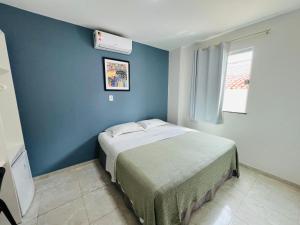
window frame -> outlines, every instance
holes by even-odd
[[[254,46],[250,46],[252,47],[241,48],[231,51],[229,51],[228,56],[228,57],[231,55],[242,53],[249,51],[252,51],[252,58],[250,67],[249,78],[249,86],[246,99],[245,108],[245,112],[238,112],[226,110],[223,110],[224,98],[225,92],[225,88],[224,86],[222,107],[222,112],[233,114],[235,114],[246,115],[247,113],[248,101],[250,88],[251,84],[251,80],[253,67],[254,53],[255,53],[254,48]],[[227,61],[226,69],[225,80],[224,85],[225,86],[227,75],[227,71],[228,63]]]

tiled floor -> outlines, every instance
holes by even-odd
[[[69,168],[40,178],[35,181],[36,187],[36,195],[33,203],[22,224],[23,225],[138,225],[136,218],[132,215],[131,211],[127,209],[120,194],[110,182],[108,177],[96,161],[78,166]],[[217,193],[214,200],[206,204],[200,209],[195,212],[192,217],[190,225],[300,225],[300,190],[296,188],[267,177],[245,167],[241,167],[241,175],[240,179],[233,178],[225,183]]]

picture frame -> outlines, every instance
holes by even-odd
[[[104,83],[104,87],[105,91],[130,91],[130,63],[129,61],[111,58],[103,57],[103,69]]]

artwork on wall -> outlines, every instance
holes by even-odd
[[[129,61],[120,60],[116,59],[108,58],[103,58],[104,79],[104,87],[106,91],[129,91],[130,89],[130,65]]]

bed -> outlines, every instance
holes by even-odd
[[[100,133],[98,139],[101,147],[100,156],[100,161],[106,170],[110,173],[112,182],[116,182],[129,200],[136,215],[142,224],[149,225],[185,225],[189,223],[190,217],[194,210],[201,207],[204,203],[213,198],[214,194],[220,185],[233,176],[239,176],[238,159],[236,146],[233,141],[198,131],[170,124],[167,124],[147,130],[125,134],[117,137],[113,137],[107,132]]]

